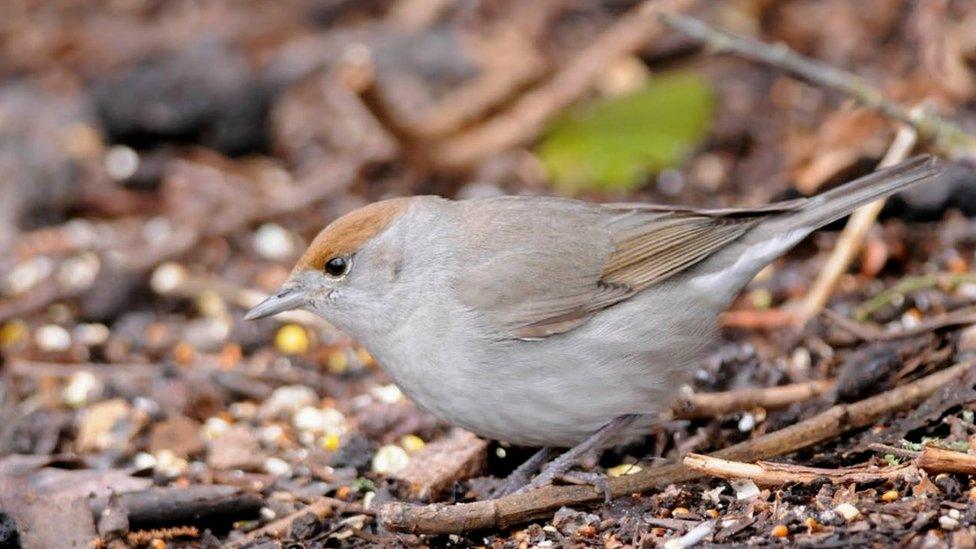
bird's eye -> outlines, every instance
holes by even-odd
[[[324,268],[325,273],[333,277],[340,277],[348,272],[349,264],[348,260],[342,257],[333,257],[326,262]]]

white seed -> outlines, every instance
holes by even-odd
[[[87,404],[93,396],[101,392],[102,386],[101,382],[90,372],[86,371],[81,371],[73,373],[67,384],[62,391],[62,400],[69,406],[77,408],[81,407]]]
[[[85,289],[91,286],[94,282],[100,270],[101,262],[100,258],[96,254],[89,252],[85,252],[67,260],[60,266],[57,276],[59,284],[68,289],[79,290]]]
[[[253,244],[256,250],[263,258],[275,261],[281,261],[291,258],[295,252],[294,240],[288,231],[279,225],[274,223],[267,223],[258,228],[253,237]]]
[[[405,450],[398,446],[394,445],[385,445],[378,450],[372,461],[372,471],[377,474],[386,475],[394,474],[405,468],[409,462],[409,457]]]
[[[944,530],[952,531],[958,528],[960,523],[958,519],[947,516],[940,516],[938,520],[940,527]]]
[[[122,145],[117,145],[110,148],[106,154],[104,162],[106,170],[111,177],[117,180],[122,180],[127,179],[135,174],[139,166],[140,160],[138,155],[132,148]]]
[[[143,470],[154,469],[158,462],[155,456],[146,452],[138,452],[133,459],[133,467],[138,470]]]
[[[90,346],[95,346],[104,344],[110,338],[110,331],[108,327],[100,323],[84,323],[76,326],[73,331],[73,336],[76,341],[83,345]]]
[[[272,457],[265,460],[264,467],[265,471],[269,474],[277,476],[291,476],[292,470],[289,464],[280,458]]]
[[[43,351],[56,352],[64,351],[70,348],[72,342],[70,333],[64,328],[58,325],[49,324],[40,327],[35,333],[35,342]]]
[[[756,424],[756,420],[755,416],[751,413],[745,413],[738,422],[738,427],[739,431],[745,433],[749,432],[753,430]]]
[[[842,503],[834,508],[834,511],[848,521],[852,521],[860,516],[860,511],[853,505],[849,503]]]
[[[399,388],[392,384],[383,386],[375,387],[370,390],[370,394],[377,400],[382,403],[391,404],[400,401],[403,397],[403,395]]]
[[[226,420],[218,417],[209,417],[204,423],[202,428],[203,434],[206,439],[213,440],[217,438],[229,429],[230,425]]]
[[[154,471],[158,474],[165,477],[176,477],[184,473],[188,467],[188,461],[175,455],[172,451],[164,449],[159,452],[156,456],[157,462]]]
[[[183,266],[172,262],[168,262],[162,264],[154,270],[150,280],[150,287],[157,293],[162,294],[166,294],[175,290],[187,278],[187,271]]]
[[[5,278],[3,288],[5,293],[14,294],[20,294],[30,289],[42,280],[46,278],[51,274],[53,267],[53,263],[48,257],[38,256],[15,266]]]

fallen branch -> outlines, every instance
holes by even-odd
[[[451,136],[431,152],[430,157],[436,163],[446,168],[461,168],[470,166],[494,154],[535,139],[555,115],[579,99],[591,88],[594,81],[611,63],[637,50],[662,34],[663,27],[657,17],[661,14],[678,12],[690,5],[690,0],[661,0],[645,2],[624,16],[548,81],[524,94],[511,108],[472,130]]]
[[[718,51],[733,53],[744,58],[769,65],[816,85],[841,92],[855,99],[864,105],[913,128],[921,139],[934,142],[936,148],[950,157],[954,158],[973,154],[976,150],[976,139],[949,120],[918,109],[912,109],[886,98],[884,94],[865,80],[854,74],[805,57],[795,52],[783,44],[770,44],[712,27],[696,19],[678,14],[662,13],[658,16],[662,22],[680,32],[703,42]]]
[[[672,407],[673,417],[680,419],[709,418],[716,417],[731,413],[749,410],[759,407],[770,409],[782,408],[798,402],[802,402],[827,392],[836,386],[835,380],[816,380],[808,382],[771,387],[746,389],[712,393],[698,393],[678,400]]]
[[[571,506],[601,500],[603,493],[593,487],[573,486],[548,486],[539,489],[494,500],[449,505],[439,504],[420,506],[397,502],[387,504],[379,512],[381,524],[392,530],[431,534],[454,533],[485,529],[507,528],[513,525],[547,516],[563,506]],[[867,426],[896,411],[916,405],[944,385],[956,379],[973,367],[974,362],[968,360],[905,385],[849,405],[836,405],[815,416],[778,431],[743,442],[713,453],[712,457],[742,461],[754,461],[788,453],[828,440],[850,430]],[[671,464],[645,469],[635,474],[610,479],[611,493],[616,497],[661,488],[669,484],[688,481],[702,476],[681,464]]]
[[[683,464],[692,470],[706,475],[728,479],[748,479],[762,486],[780,486],[792,483],[808,484],[825,478],[834,484],[861,483],[903,479],[917,474],[916,466],[910,462],[892,467],[880,468],[869,466],[833,469],[818,468],[792,464],[761,461],[754,463],[746,463],[696,454],[689,454],[683,460]]]
[[[258,494],[243,491],[237,487],[217,485],[200,485],[181,488],[153,488],[146,490],[117,494],[118,505],[127,512],[129,523],[132,529],[147,528],[175,524],[182,525],[209,522],[231,522],[254,517],[264,502]],[[108,498],[98,498],[91,502],[92,513],[97,519],[109,506]]]

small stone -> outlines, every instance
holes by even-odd
[[[202,433],[205,438],[209,440],[212,440],[217,438],[223,434],[229,429],[230,425],[227,421],[219,417],[209,417],[205,422],[202,429]]]
[[[94,404],[79,417],[77,442],[80,452],[94,452],[111,450],[116,451],[125,451],[130,441],[139,431],[145,423],[146,419],[145,415],[134,411],[129,403],[122,399],[114,399]]]
[[[148,448],[151,453],[156,454],[164,450],[168,450],[181,459],[204,453],[205,448],[200,436],[201,426],[196,420],[183,416],[177,416],[154,424],[150,432]]]
[[[758,487],[752,480],[746,479],[733,479],[728,482],[735,492],[738,500],[746,500],[757,496],[761,493]]]
[[[287,354],[302,354],[308,351],[310,344],[308,335],[306,331],[303,327],[296,324],[286,324],[277,330],[274,340],[275,347],[281,352]]]
[[[22,293],[32,288],[42,280],[50,275],[53,269],[53,263],[48,257],[38,256],[14,266],[6,276],[3,283],[3,292],[14,295]]]
[[[408,465],[410,458],[404,449],[395,445],[385,445],[378,450],[374,456],[372,462],[372,471],[377,474],[384,475],[392,475],[402,470]]]
[[[50,324],[39,327],[34,335],[35,342],[41,350],[49,352],[60,352],[65,351],[70,348],[72,342],[70,333],[64,328],[57,325]]]
[[[834,508],[834,511],[846,520],[851,521],[856,520],[860,515],[860,511],[853,505],[849,503],[843,503]]]
[[[210,442],[208,451],[207,462],[212,468],[225,470],[236,469],[254,470],[263,464],[264,458],[259,441],[249,430],[243,427],[234,426],[215,439]]]
[[[180,476],[188,470],[188,464],[187,460],[175,455],[171,450],[161,450],[156,456],[157,462],[154,471],[158,474],[162,476],[171,478]]]
[[[944,515],[939,517],[938,521],[940,526],[943,530],[951,531],[956,530],[959,526],[959,520],[951,517],[947,515]]]

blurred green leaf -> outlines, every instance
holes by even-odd
[[[592,103],[572,110],[554,122],[538,148],[538,154],[548,169],[558,191],[569,194],[587,190],[628,190],[639,186],[647,176],[677,164],[698,144],[708,131],[714,106],[714,96],[707,82],[697,75],[686,73],[672,73],[653,77],[646,86],[629,94]]]

